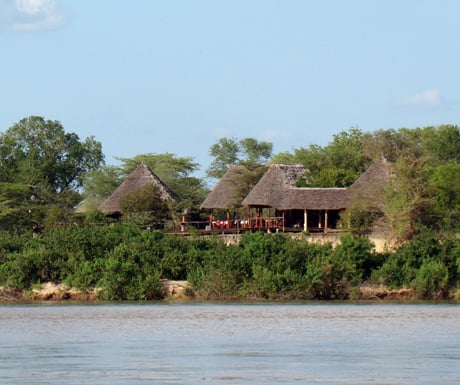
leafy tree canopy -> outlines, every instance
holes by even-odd
[[[42,117],[36,116],[31,116],[21,120],[10,128],[4,133],[0,135],[0,182],[22,183],[50,193],[60,193],[67,190],[81,187],[83,175],[97,167],[104,161],[100,143],[90,137],[83,141],[79,140],[78,134],[65,132],[63,127],[59,121],[46,120]]]
[[[333,136],[333,140],[326,146],[312,145],[295,149],[293,154],[284,153],[273,156],[273,160],[277,162],[289,161],[291,163],[296,163],[303,164],[308,170],[305,176],[299,180],[299,186],[320,187],[344,187],[349,185],[355,181],[359,176],[371,163],[369,157],[364,154],[362,149],[363,133],[357,128],[352,128],[348,131],[342,132]]]
[[[83,195],[87,198],[98,198],[102,199],[107,197],[122,183],[122,171],[119,167],[110,165],[103,165],[98,168],[86,174],[83,179]]]
[[[104,161],[100,143],[96,141],[91,137],[81,142],[77,134],[65,132],[60,122],[45,119],[38,116],[31,116],[21,120],[10,128],[0,135],[0,225],[10,229],[20,227],[25,228],[42,227],[45,222],[53,223],[53,219],[58,217],[54,214],[60,211],[59,220],[70,212],[72,207],[80,200],[79,191],[85,174],[97,168]]]
[[[272,153],[273,147],[272,143],[257,140],[253,138],[244,138],[239,140],[232,138],[220,138],[218,142],[212,145],[209,150],[209,154],[214,158],[210,166],[207,171],[207,176],[214,178],[221,178],[225,173],[230,165],[244,165],[250,168],[255,168],[266,163],[269,160]]]

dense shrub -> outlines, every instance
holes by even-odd
[[[128,224],[116,224],[112,226],[72,226],[51,228],[38,237],[0,233],[0,285],[23,289],[48,281],[61,282],[80,289],[101,288],[103,297],[110,300],[150,300],[164,297],[161,279],[188,280],[192,291],[203,298],[218,299],[262,298],[271,299],[347,299],[363,282],[370,279],[395,288],[412,287],[419,298],[443,298],[458,285],[460,273],[460,241],[454,238],[438,240],[433,233],[421,231],[418,236],[392,252],[376,253],[367,238],[347,235],[342,238],[341,244],[334,248],[330,243],[322,245],[310,243],[307,236],[294,239],[285,234],[267,234],[260,232],[244,234],[238,244],[226,245],[222,237],[188,237],[167,235],[159,231],[146,231]]]
[[[54,252],[43,247],[33,249],[28,249],[10,254],[8,260],[3,263],[0,268],[0,280],[7,286],[17,288],[28,288],[35,283],[46,282],[56,282],[61,280],[60,272],[61,260]]]
[[[341,257],[341,254],[332,252],[324,256],[316,256],[308,261],[306,277],[309,285],[309,295],[311,299],[345,299],[349,297],[352,285],[357,283],[356,278],[356,266],[348,260]]]
[[[441,261],[425,261],[417,272],[413,285],[415,289],[417,297],[423,299],[445,299],[448,295],[448,284],[449,278],[448,269]]]
[[[356,272],[356,279],[363,280],[370,278],[371,272],[382,265],[384,256],[373,251],[373,246],[368,238],[349,235],[345,235],[341,239],[340,243],[335,250],[336,258],[346,261],[353,266]]]
[[[460,249],[460,245],[459,241],[454,239],[440,240],[434,232],[428,231],[422,231],[418,236],[402,245],[394,252],[389,254],[380,269],[373,271],[372,276],[374,280],[384,283],[394,288],[401,287],[414,287],[418,296],[425,298],[431,297],[438,292],[446,296],[449,287],[453,287],[458,285],[459,272],[457,267],[456,261],[459,257]],[[446,280],[444,283],[444,272],[446,275]]]

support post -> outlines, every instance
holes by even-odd
[[[328,225],[328,211],[326,208],[325,213],[325,223],[324,232],[327,233]]]

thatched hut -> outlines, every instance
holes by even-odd
[[[202,204],[200,208],[210,210],[212,222],[213,210],[219,209],[228,211],[232,208],[242,205],[248,208],[249,215],[239,222],[241,228],[282,230],[327,231],[337,229],[341,213],[357,200],[380,208],[383,203],[379,198],[391,175],[390,164],[383,158],[366,170],[349,188],[315,188],[297,187],[297,182],[307,171],[303,165],[297,164],[271,164],[242,201],[241,194],[240,178],[245,169],[243,166],[232,166]]]
[[[252,189],[267,169],[263,166],[252,169],[242,165],[231,165],[222,178],[203,202],[199,208],[208,211],[210,215],[209,219],[208,228],[223,228],[221,229],[239,228],[241,223],[239,219],[243,199]]]
[[[165,183],[160,180],[146,164],[142,162],[121,184],[112,194],[99,205],[98,210],[107,215],[116,216],[120,216],[121,214],[120,204],[122,200],[126,195],[135,191],[143,189],[146,185],[151,184],[156,185],[159,191],[161,200],[166,201],[177,200],[177,196]]]
[[[364,205],[373,206],[380,208],[383,206],[383,192],[390,180],[392,171],[392,163],[388,162],[383,156],[379,161],[376,162],[367,169],[349,188],[350,201],[360,200]]]
[[[383,157],[379,162],[375,163],[356,180],[353,185],[347,188],[312,188],[296,187],[296,181],[307,170],[301,165],[272,164],[267,171],[247,197],[243,200],[243,204],[255,209],[257,213],[256,227],[275,228],[288,228],[309,231],[326,231],[336,229],[339,223],[340,215],[356,199],[367,200],[368,204],[376,205],[378,201],[377,197],[391,177],[389,164]],[[268,211],[268,215],[263,216],[263,210]],[[271,210],[275,210],[274,214]]]
[[[241,198],[239,192],[239,181],[242,174],[246,169],[244,166],[235,165],[231,165],[223,176],[203,202],[200,207],[200,209],[207,210],[221,209],[226,210],[241,206]]]

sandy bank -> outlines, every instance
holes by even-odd
[[[364,300],[410,300],[414,298],[415,294],[414,290],[405,288],[397,289],[391,289],[384,285],[368,286],[366,285],[359,288],[359,298],[357,299]]]
[[[40,287],[35,287],[31,290],[23,291],[16,289],[0,287],[0,301],[5,302],[32,301],[62,301],[66,300],[79,301],[94,301],[102,299],[100,295],[100,290],[96,288],[86,291],[68,287],[62,283],[58,284],[49,282],[40,285]],[[188,286],[187,281],[183,281],[161,280],[164,287],[164,294],[167,299],[187,299],[186,290]]]
[[[0,302],[39,301],[93,301],[102,300],[98,289],[84,291],[68,287],[63,284],[47,283],[43,283],[40,287],[36,287],[31,290],[23,291],[16,289],[6,288],[0,287]],[[393,301],[414,299],[414,290],[405,288],[394,290],[382,285],[363,285],[359,289],[356,300],[375,301],[386,300]],[[189,286],[188,281],[161,280],[164,287],[164,295],[167,300],[182,300],[191,299],[187,293]]]

